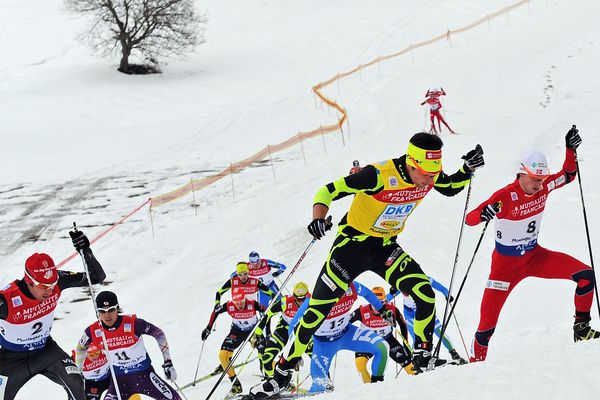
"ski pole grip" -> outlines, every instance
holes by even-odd
[[[331,229],[333,225],[332,220],[332,216],[330,215],[326,217],[325,224],[325,230],[327,231],[331,230]]]

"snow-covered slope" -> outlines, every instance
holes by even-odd
[[[504,1],[303,1],[283,0],[198,2],[198,9],[208,13],[207,43],[187,60],[171,61],[161,76],[131,77],[115,73],[116,62],[95,58],[75,38],[83,24],[64,13],[59,0],[6,0],[0,4],[0,134],[2,139],[0,211],[2,265],[0,283],[20,276],[24,259],[34,251],[46,251],[59,261],[72,251],[66,233],[74,219],[91,237],[148,198],[224,167],[266,146],[335,120],[335,115],[316,103],[309,89],[318,82],[414,43],[466,24],[509,4]],[[200,347],[200,332],[209,317],[215,289],[223,283],[237,261],[253,250],[292,267],[309,240],[305,227],[310,220],[312,199],[317,187],[346,173],[355,158],[367,163],[403,154],[409,136],[427,125],[420,102],[428,87],[442,85],[449,95],[444,99],[446,119],[461,135],[444,135],[444,169],[451,172],[460,166],[460,156],[480,142],[485,149],[487,165],[473,179],[471,207],[514,178],[516,159],[530,147],[546,151],[554,171],[562,164],[564,136],[571,124],[577,124],[583,137],[580,162],[592,239],[597,238],[599,191],[594,175],[598,162],[598,99],[600,30],[596,21],[600,6],[593,1],[537,0],[476,29],[371,68],[328,87],[325,92],[347,108],[351,120],[344,147],[338,134],[304,143],[305,162],[300,147],[278,154],[273,168],[267,163],[234,176],[235,199],[228,178],[196,194],[198,216],[185,198],[154,210],[154,238],[146,210],[93,246],[125,311],[136,313],[166,330],[182,385],[192,379]],[[335,375],[336,392],[325,397],[333,399],[368,394],[385,398],[422,396],[436,398],[593,398],[600,388],[597,378],[598,343],[571,343],[573,282],[530,280],[522,282],[504,308],[486,363],[395,379],[392,365],[385,383],[368,387],[360,384],[349,352],[340,354]],[[428,272],[446,284],[450,277],[466,195],[450,199],[431,193],[411,218],[399,242]],[[576,182],[550,196],[540,242],[548,248],[565,251],[589,263],[579,192]],[[488,231],[456,313],[468,346],[478,321],[478,308],[487,274],[493,239]],[[72,302],[84,295],[66,292],[52,334],[65,349],[71,348],[94,315],[90,302]],[[303,279],[312,285],[333,239],[331,234],[313,248],[292,281]],[[204,352],[201,373],[213,370],[229,321],[223,315]],[[61,389],[38,376],[21,391],[17,399],[64,398]],[[457,276],[460,280],[482,229],[465,228]],[[185,393],[191,399],[205,398],[213,383],[206,382]],[[256,364],[245,369],[240,377],[246,388],[258,380]],[[336,202],[330,212],[338,220],[346,210],[347,200]],[[465,352],[454,324],[448,331],[461,354]],[[369,284],[383,283],[368,272],[359,281]],[[157,367],[160,356],[154,344],[146,340]],[[228,390],[225,382],[215,395],[218,399]],[[80,271],[78,259],[66,266]]]

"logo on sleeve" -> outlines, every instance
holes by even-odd
[[[132,328],[131,324],[129,323],[125,323],[124,326],[124,332],[131,332]]]
[[[22,300],[20,296],[16,296],[16,297],[11,298],[13,307],[18,307],[22,305],[24,305],[23,304]]]
[[[337,289],[337,285],[325,274],[327,273],[323,273],[321,276],[321,280],[332,290],[330,291],[334,291]]]
[[[560,185],[564,183],[566,179],[564,175],[559,176],[557,179],[554,180],[554,181],[556,185]]]
[[[511,199],[514,201],[518,200],[518,196],[516,192],[511,192]]]
[[[503,291],[508,291],[510,286],[510,282],[501,281],[495,280],[488,280],[486,286],[486,288]]]
[[[397,187],[398,185],[398,181],[396,177],[392,176],[390,177],[389,178],[389,185],[392,187]]]

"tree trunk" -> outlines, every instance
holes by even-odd
[[[120,61],[120,65],[118,69],[120,72],[128,74],[130,73],[129,68],[129,62],[128,60],[131,53],[131,47],[126,43],[122,41],[121,43],[122,49],[122,56]]]

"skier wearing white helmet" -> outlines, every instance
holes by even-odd
[[[517,177],[515,181],[496,192],[467,215],[466,223],[472,226],[495,219],[495,249],[492,255],[491,272],[482,298],[480,320],[472,345],[471,362],[486,360],[490,338],[494,333],[501,310],[508,297],[517,284],[527,277],[573,280],[576,284],[574,299],[575,319],[573,329],[575,341],[594,339],[600,337],[600,332],[593,330],[589,325],[591,308],[593,300],[595,281],[593,269],[573,257],[563,253],[549,250],[539,245],[538,240],[542,218],[548,196],[552,191],[563,187],[574,180],[577,172],[576,161],[576,149],[582,142],[575,125],[566,134],[566,156],[561,170],[554,174],[550,174],[546,156],[538,151],[529,152],[521,161],[517,168]]]

